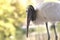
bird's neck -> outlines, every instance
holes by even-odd
[[[36,20],[36,15],[37,17],[36,12],[35,10],[33,14],[32,12],[32,16],[31,19],[32,21]]]

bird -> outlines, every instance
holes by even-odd
[[[57,35],[55,23],[59,21],[60,21],[60,2],[44,2],[42,3],[38,3],[35,5],[28,5],[26,12],[27,16],[27,36],[28,38],[28,33],[30,21],[34,22],[33,23],[33,24],[38,25],[42,23],[45,23],[46,25],[47,32],[48,36],[48,40],[50,40],[50,36],[48,26],[48,22],[54,23],[52,25],[54,29],[55,36],[55,40],[58,40],[58,35]]]

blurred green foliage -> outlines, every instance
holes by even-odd
[[[56,26],[58,32],[60,32],[60,22],[58,22]]]

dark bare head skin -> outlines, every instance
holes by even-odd
[[[36,18],[36,12],[33,6],[31,5],[29,5],[27,11],[27,38],[28,36],[28,30],[30,22],[30,21],[34,21]]]
[[[28,6],[27,15],[29,19],[30,17],[30,20],[34,21],[36,18],[36,12],[33,6],[31,5]]]

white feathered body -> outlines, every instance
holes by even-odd
[[[53,22],[60,21],[60,3],[56,2],[46,2],[38,4],[37,3],[34,7],[36,11],[37,10],[36,16],[37,14],[36,18],[37,19],[33,21],[34,24],[38,24],[46,22]]]

